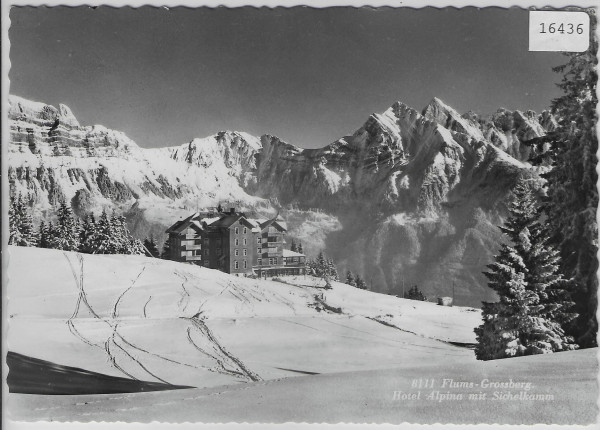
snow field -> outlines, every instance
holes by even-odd
[[[475,360],[471,351],[436,340],[464,342],[473,340],[472,331],[479,314],[460,308],[442,308],[429,303],[416,302],[364,291],[336,282],[331,290],[322,290],[322,280],[309,277],[284,277],[283,282],[249,279],[195,266],[138,256],[90,255],[34,248],[10,247],[8,303],[9,325],[8,345],[12,351],[61,364],[98,372],[150,381],[202,387],[310,374],[389,368],[408,362],[445,359],[462,362]],[[30,269],[35,260],[36,270]]]

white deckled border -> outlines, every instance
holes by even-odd
[[[0,103],[0,112],[7,112],[8,105],[10,61],[9,57],[10,43],[8,32],[10,26],[9,11],[12,6],[88,6],[137,7],[150,6],[171,8],[180,6],[187,7],[284,7],[305,6],[317,8],[350,6],[351,7],[402,7],[417,8],[434,7],[438,8],[451,7],[457,8],[472,7],[482,8],[487,7],[509,8],[514,7],[529,9],[576,7],[600,9],[600,2],[596,0],[421,0],[250,0],[98,0],[83,1],[77,0],[1,0],[1,7],[2,86]],[[146,424],[117,422],[66,423],[48,422],[19,422],[9,421],[6,414],[2,413],[0,428],[11,430],[47,429],[51,430],[69,429],[119,429],[136,430],[140,429],[195,430],[211,429],[224,430],[228,429],[261,430],[287,429],[294,430],[319,429],[352,430],[360,429],[397,430],[429,429],[434,430],[446,429],[509,430],[515,429],[526,430],[594,429],[600,429],[600,423],[592,426],[530,425],[515,425],[481,424],[476,425],[438,424],[428,425],[404,423],[399,425],[381,424],[314,424],[296,423],[274,424],[241,423],[201,424],[196,423],[168,424],[155,422]],[[2,255],[2,315],[5,315],[8,255],[7,249],[8,225],[7,213],[8,201],[8,183],[5,179],[7,170],[6,144],[0,146],[1,184],[0,198],[2,210],[1,219]],[[3,412],[8,394],[8,387],[5,380],[8,369],[5,362],[6,346],[7,320],[2,318],[2,376]],[[3,143],[8,141],[9,133],[3,113],[2,122],[1,139]],[[600,25],[596,30],[596,35],[600,40]],[[600,120],[596,126],[600,136]],[[600,85],[596,91],[600,93]],[[600,164],[596,170],[600,171]],[[600,210],[598,216],[600,221]]]

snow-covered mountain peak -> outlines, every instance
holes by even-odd
[[[216,168],[222,166],[230,171],[228,173],[238,177],[246,171],[255,167],[254,155],[263,147],[260,139],[247,133],[234,131],[220,131],[214,135],[204,138],[195,138],[190,142],[176,147],[166,148],[165,149],[173,160],[180,161],[199,166],[204,168],[208,168],[212,166]]]
[[[477,140],[484,140],[483,134],[476,123],[472,121],[467,117],[462,116],[453,108],[445,103],[440,99],[436,97],[423,109],[423,116],[429,120],[435,122],[449,130],[460,133],[466,134]]]
[[[38,102],[28,100],[18,96],[9,95],[8,99],[9,103],[9,118],[18,121],[26,121],[38,123],[53,123],[58,120],[61,124],[71,127],[80,127],[79,123],[68,106],[60,104],[58,109],[53,106]]]

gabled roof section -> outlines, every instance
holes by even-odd
[[[253,229],[254,225],[247,220],[243,214],[226,214],[218,220],[210,224],[211,227],[225,228],[229,228],[238,221],[241,224]]]
[[[274,226],[276,228],[281,231],[287,231],[287,229],[281,224],[280,220],[277,217],[270,219],[260,224],[261,231],[270,226]]]
[[[166,230],[166,233],[171,233],[178,234],[190,226],[192,226],[197,230],[201,230],[202,228],[196,218],[199,214],[195,213],[183,220],[178,221]]]

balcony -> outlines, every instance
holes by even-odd
[[[202,259],[200,255],[196,255],[192,256],[184,256],[185,260],[188,261],[201,261],[201,259]]]
[[[297,267],[295,268],[304,267],[306,266],[305,262],[284,262],[284,266],[287,267]]]
[[[202,249],[202,245],[198,244],[188,243],[182,243],[182,248],[186,250],[197,250]]]

